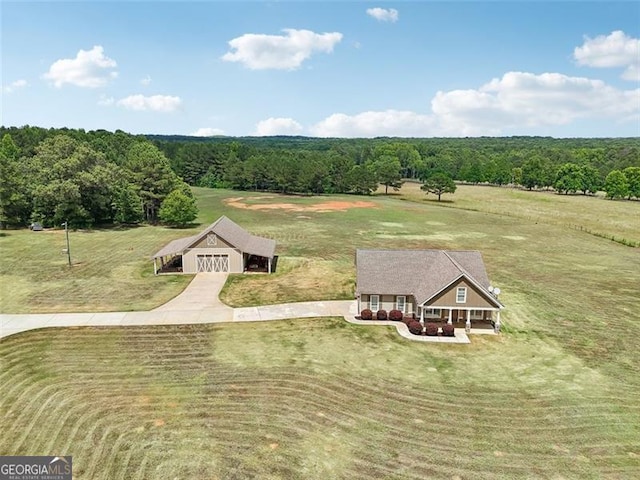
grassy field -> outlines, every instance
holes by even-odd
[[[223,292],[228,302],[243,304],[314,298],[344,298],[352,295],[354,248],[453,248],[481,250],[492,282],[502,289],[504,333],[497,337],[474,337],[471,345],[416,344],[402,340],[390,328],[353,326],[339,319],[300,320],[259,324],[105,329],[65,329],[28,332],[0,341],[0,454],[73,453],[76,478],[128,479],[133,478],[319,478],[466,478],[632,479],[640,475],[640,251],[582,231],[573,225],[640,241],[639,202],[621,202],[483,187],[461,187],[445,206],[428,200],[409,185],[400,196],[373,196],[373,207],[320,213],[301,209],[329,200],[356,201],[353,197],[289,197],[285,201],[299,206],[298,211],[237,209],[223,203],[228,196],[242,197],[247,205],[283,203],[282,197],[198,189],[203,225],[223,213],[255,233],[277,238],[280,261],[275,276],[236,276]],[[188,277],[153,277],[148,256],[170,239],[196,232],[144,227],[127,231],[72,232],[72,252],[79,265],[65,268],[60,233],[10,232],[0,239],[5,261],[0,272],[4,311],[147,308],[180,291]]]

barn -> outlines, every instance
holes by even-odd
[[[165,246],[152,256],[155,274],[174,273],[186,273],[191,274],[203,272],[228,273],[258,272],[271,273],[275,267],[275,240],[254,236],[224,215],[198,234],[191,236],[174,240]]]

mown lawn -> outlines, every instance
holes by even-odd
[[[354,248],[440,248],[481,250],[492,282],[502,289],[504,333],[496,337],[473,337],[471,345],[418,344],[405,341],[388,328],[351,326],[338,318],[208,326],[41,330],[0,340],[0,454],[73,453],[76,478],[414,478],[587,478],[632,479],[640,474],[640,251],[577,229],[566,220],[600,233],[605,227],[626,239],[640,239],[639,202],[620,202],[482,187],[461,187],[445,206],[425,199],[406,185],[402,195],[337,199],[374,201],[374,208],[325,213],[277,210],[263,211],[231,208],[222,201],[228,197],[245,197],[250,204],[284,202],[281,198],[256,194],[197,189],[203,225],[224,214],[255,233],[278,239],[279,266],[275,276],[236,276],[222,294],[235,305],[326,298],[348,298],[352,293]],[[148,256],[170,239],[198,231],[143,227],[133,230],[72,232],[72,255],[80,265],[65,267],[60,233],[10,232],[0,240],[6,262],[0,271],[3,290],[2,311],[147,308],[158,304],[184,287],[187,277],[153,277]],[[287,197],[285,202],[310,205],[330,198]]]

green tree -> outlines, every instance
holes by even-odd
[[[168,160],[162,152],[152,144],[146,141],[142,141],[133,144],[128,150],[125,166],[130,173],[130,177],[143,203],[144,215],[146,220],[152,222],[156,221],[161,203],[170,192],[175,189],[180,179],[172,170]]]
[[[369,195],[377,189],[378,183],[375,173],[364,165],[354,165],[347,176],[347,182],[349,186],[349,192],[351,193],[363,195]]]
[[[19,163],[19,159],[20,153],[10,134],[4,134],[0,143],[0,227],[4,228],[7,224],[18,225],[25,224],[31,213],[30,205],[27,199],[25,181],[25,179],[20,170]]]
[[[175,189],[166,196],[162,203],[158,214],[161,222],[174,226],[182,227],[192,222],[197,218],[198,212],[197,206],[194,198],[187,195],[180,189]]]
[[[116,189],[112,205],[114,212],[114,220],[119,223],[124,224],[135,224],[140,222],[143,218],[142,202],[134,186],[126,183]]]
[[[446,174],[442,173],[436,173],[425,180],[421,188],[424,192],[436,194],[439,202],[441,199],[441,195],[445,193],[454,193],[457,187],[452,178]]]
[[[523,175],[522,168],[520,167],[514,167],[511,171],[511,182],[515,185],[523,185],[523,181],[522,179]]]
[[[607,176],[605,180],[604,188],[607,197],[613,199],[626,197],[629,193],[629,185],[625,176],[623,172],[619,170],[612,170]]]
[[[66,221],[75,226],[87,226],[112,220],[113,212],[112,208],[114,181],[122,173],[116,165],[108,164],[103,154],[95,150],[86,142],[77,140],[67,135],[56,135],[41,142],[36,149],[36,154],[27,161],[25,166],[31,187],[31,194],[33,201],[33,215],[44,223],[54,225]]]
[[[579,190],[581,190],[582,184],[582,171],[581,167],[573,163],[564,163],[558,170],[554,184],[554,188],[560,193],[566,193],[564,194],[574,193]]]
[[[588,193],[596,193],[602,186],[602,182],[601,178],[600,173],[598,169],[590,165],[582,165],[580,168],[580,180],[581,182],[580,189],[585,196]]]
[[[388,194],[388,188],[392,187],[395,191],[399,190],[403,183],[401,175],[401,165],[399,160],[389,155],[382,155],[371,163],[370,167],[375,174],[378,182],[385,186],[385,194]]]
[[[629,198],[633,197],[640,198],[640,167],[628,167],[623,170],[623,173],[627,181],[628,185],[628,194]]]

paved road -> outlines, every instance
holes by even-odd
[[[228,307],[220,301],[218,295],[227,278],[226,274],[201,274],[196,275],[194,279],[182,293],[162,306],[150,311],[129,312],[80,313],[32,314],[0,314],[0,338],[33,329],[54,327],[92,326],[170,325],[280,320],[294,318],[327,317],[341,316],[351,323],[363,325],[383,325],[394,326],[401,336],[410,340],[425,342],[470,343],[469,339],[463,330],[457,329],[454,337],[436,337],[416,336],[409,333],[405,324],[401,322],[379,321],[362,321],[355,319],[357,306],[355,301],[327,301],[305,302],[238,308]],[[486,331],[474,332],[472,328],[472,333],[490,333]]]

